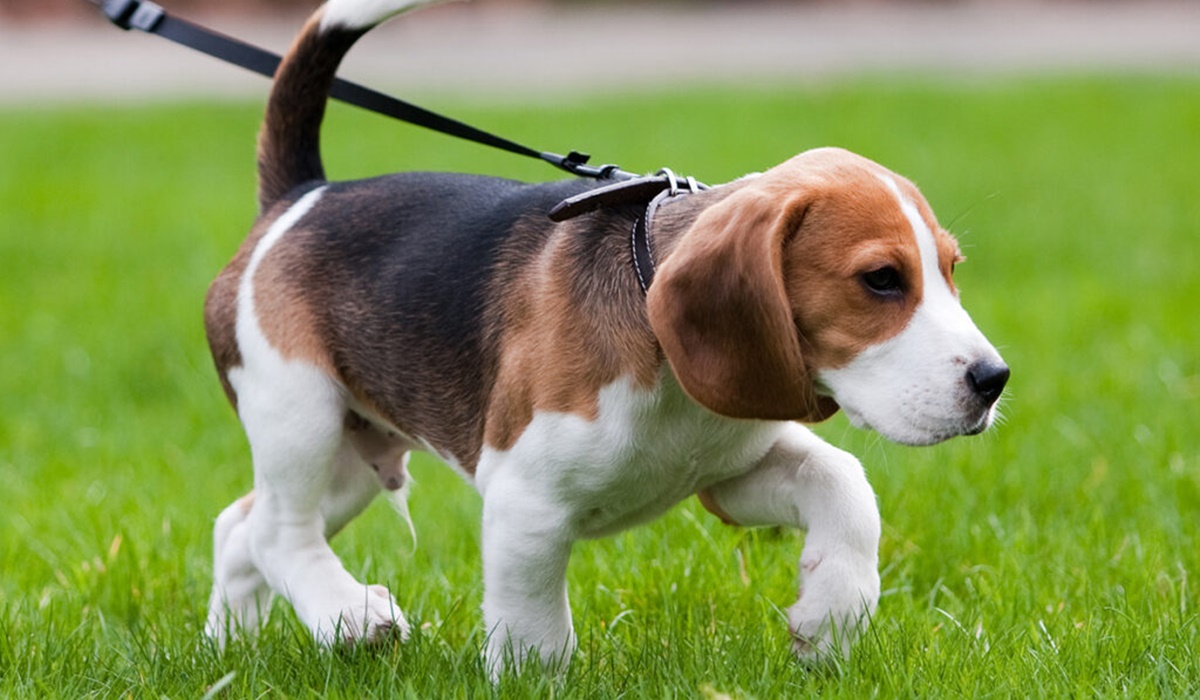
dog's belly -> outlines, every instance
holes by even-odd
[[[748,471],[763,457],[775,441],[780,423],[729,419],[710,412],[690,401],[667,371],[653,390],[637,389],[629,378],[620,379],[600,391],[598,416],[593,420],[569,413],[538,413],[509,451],[484,450],[476,476],[476,485],[486,498],[489,487],[499,480],[561,513],[562,524],[574,538],[601,537],[657,517],[678,502],[706,486]]]

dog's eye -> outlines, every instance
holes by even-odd
[[[899,273],[894,267],[886,266],[864,273],[861,278],[863,282],[869,290],[877,294],[891,296],[903,293],[903,282]]]

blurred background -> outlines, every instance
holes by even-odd
[[[173,7],[182,10],[208,12],[212,11],[257,12],[303,11],[313,6],[312,0],[177,0],[169,3]],[[877,4],[920,4],[946,7],[953,6],[996,4],[1000,5],[1029,4],[1033,2],[1046,2],[1062,5],[1111,5],[1122,0],[864,0],[792,0],[786,4],[838,6]],[[61,17],[79,14],[79,0],[5,0],[0,6],[0,13],[9,17]],[[499,5],[529,5],[538,4],[580,6],[634,6],[648,4],[631,0],[475,0],[476,4]],[[769,0],[661,0],[676,5],[737,5],[770,4]],[[1138,0],[1123,0],[1142,4]]]
[[[1200,72],[1200,2],[1172,0],[976,1],[886,2],[879,0],[788,2],[608,2],[600,0],[476,0],[435,7],[373,33],[349,55],[342,74],[385,88],[417,92],[466,92],[487,98],[513,92],[522,98],[538,92],[588,94],[600,89],[658,88],[683,83],[743,86],[871,73],[974,77],[985,74],[1139,71]],[[121,34],[86,0],[0,0],[0,103],[73,99],[173,98],[182,95],[256,97],[266,92],[260,79],[155,38]],[[314,0],[161,0],[167,10],[281,52],[304,16],[318,4]]]

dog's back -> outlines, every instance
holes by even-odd
[[[420,436],[445,456],[472,470],[483,438],[483,417],[496,371],[499,319],[490,318],[486,310],[503,311],[493,298],[506,286],[505,270],[519,270],[546,245],[552,231],[544,215],[557,201],[594,185],[580,180],[532,185],[497,178],[441,173],[402,173],[365,180],[327,184],[306,179],[266,211],[236,256],[211,285],[205,308],[206,329],[217,370],[232,402],[238,401],[228,379],[229,371],[242,363],[237,336],[238,294],[247,266],[267,229],[301,197],[321,187],[321,199],[271,256],[264,256],[255,269],[256,316],[267,336],[282,353],[320,365],[346,387],[367,413],[378,415],[405,434]]]

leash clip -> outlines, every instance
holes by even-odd
[[[610,180],[621,181],[633,179],[637,176],[622,170],[616,164],[608,164],[600,166],[589,166],[590,155],[573,150],[566,156],[548,152],[538,154],[541,159],[565,171],[577,176],[600,180]]]
[[[125,30],[134,29],[149,33],[153,31],[165,16],[165,12],[162,7],[148,0],[104,0],[101,11],[117,26]]]

